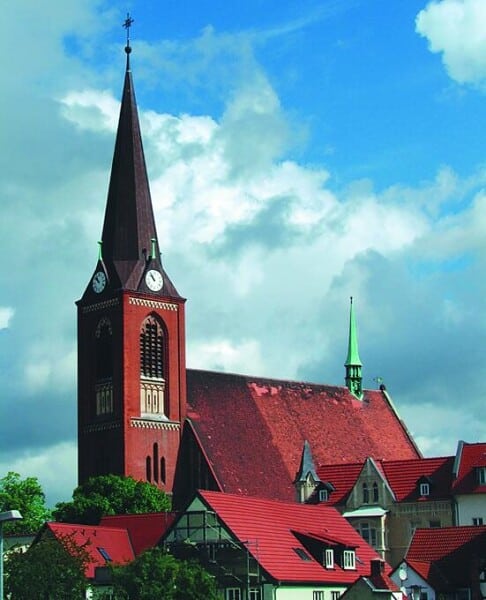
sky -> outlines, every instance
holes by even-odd
[[[382,379],[424,456],[454,455],[458,440],[486,441],[484,398],[486,187],[486,1],[454,0],[391,2],[384,0],[247,0],[119,1],[83,0],[19,0],[2,6],[3,25],[0,43],[2,62],[0,181],[0,476],[11,470],[40,479],[50,505],[70,498],[76,483],[76,300],[80,298],[94,270],[101,233],[125,64],[123,23],[128,10],[133,17],[131,61],[160,244],[166,271],[187,302],[187,366],[262,376],[343,385],[350,297],[354,297],[365,388],[376,388]]]

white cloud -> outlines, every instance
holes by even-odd
[[[15,312],[13,308],[9,307],[0,307],[0,330],[9,328],[11,319],[14,315]]]
[[[114,99],[111,93],[105,90],[98,90],[89,89],[80,91],[72,91],[61,97],[59,101],[62,107],[62,113],[63,117],[81,129],[96,131],[115,131],[117,123],[120,103]]]
[[[188,361],[191,366],[195,368],[252,374],[261,372],[264,362],[258,341],[254,340],[243,340],[239,343],[235,343],[227,339],[219,339],[202,343],[190,344],[188,350]]]
[[[430,50],[435,53],[441,53],[444,64],[451,78],[460,83],[469,83],[478,84],[486,82],[486,30],[484,26],[486,19],[486,2],[482,0],[440,0],[428,3],[425,9],[419,12],[416,19],[416,29],[419,34],[428,39]]]

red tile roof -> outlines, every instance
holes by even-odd
[[[188,416],[221,486],[223,491],[292,501],[296,495],[292,482],[299,467],[304,440],[309,441],[316,464],[334,464],[361,461],[368,456],[379,459],[416,458],[420,456],[415,444],[383,391],[365,391],[363,401],[359,401],[344,387],[286,381],[204,371],[187,370],[188,396]]]
[[[374,461],[388,483],[398,502],[406,502],[419,500],[420,496],[417,481],[423,476],[430,478],[431,483],[429,499],[440,499],[450,497],[450,491],[452,476],[453,457],[440,457],[403,460],[392,460]],[[329,495],[329,502],[334,505],[344,504],[349,494],[353,488],[361,472],[365,461],[358,463],[352,463],[344,465],[323,465],[316,470],[321,481],[330,482],[336,490]]]
[[[103,517],[100,522],[100,526],[112,528],[126,529],[128,534],[136,557],[147,549],[155,546],[175,518],[175,513],[162,512],[160,513],[128,514]]]
[[[475,494],[479,493],[486,494],[486,484],[480,485],[478,481],[476,467],[486,467],[486,443],[475,443],[471,444],[464,442],[460,442],[458,446],[458,452],[456,458],[456,462],[454,466],[455,478],[453,485],[453,490],[454,494]]]
[[[484,553],[486,546],[486,526],[460,526],[435,529],[416,529],[405,558],[408,563],[416,570],[421,568],[420,574],[437,589],[443,589],[447,585],[469,585],[471,576],[471,568],[474,563],[474,559]],[[430,567],[427,573],[425,563],[429,563]]]
[[[49,532],[61,541],[63,537],[67,536],[71,537],[78,547],[83,547],[87,551],[91,560],[88,564],[85,572],[86,578],[94,578],[96,567],[106,566],[108,562],[112,564],[124,564],[134,559],[134,552],[126,529],[118,529],[110,527],[106,527],[49,522],[45,524],[45,529],[42,533]],[[104,558],[102,552],[111,559],[108,561]]]
[[[334,508],[321,505],[310,505],[269,500],[258,498],[215,492],[199,491],[201,498],[217,515],[238,540],[248,542],[247,546],[250,552],[270,577],[279,582],[338,583],[353,583],[360,575],[370,575],[370,560],[379,558],[373,549],[367,545],[355,530]],[[309,553],[300,540],[306,537],[309,531],[318,536],[328,539],[345,541],[350,549],[356,548],[357,557],[355,570],[344,570],[338,565],[333,569],[326,569],[321,563],[314,560],[302,560],[293,549],[298,548]]]

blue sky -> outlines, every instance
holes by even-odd
[[[69,497],[76,482],[76,388],[75,305],[94,269],[103,218],[125,62],[123,21],[128,9],[132,15],[132,64],[154,204],[165,266],[180,292],[187,297],[188,366],[335,384],[343,384],[350,294],[355,297],[365,387],[374,387],[378,376],[384,379],[399,411],[426,455],[453,454],[458,440],[484,440],[484,268],[486,221],[485,101],[486,87],[486,4],[481,0],[385,2],[343,1],[152,2],[48,1],[21,0],[3,8],[5,27],[0,43],[3,61],[0,233],[0,380],[2,387],[0,430],[0,470],[39,476],[51,503]]]

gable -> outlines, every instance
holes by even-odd
[[[458,450],[454,464],[454,476],[453,491],[455,495],[464,494],[486,494],[486,443],[478,443],[470,444],[461,441],[458,446]],[[478,473],[479,468],[484,470],[483,477],[479,478]]]
[[[293,501],[295,493],[292,483],[299,468],[303,443],[308,439],[316,464],[330,464],[363,461],[367,456],[390,460],[400,457],[417,458],[419,454],[413,442],[384,393],[380,391],[365,391],[363,401],[359,401],[344,387],[293,382],[203,371],[187,370],[188,396],[188,416],[221,486],[224,491]]]

